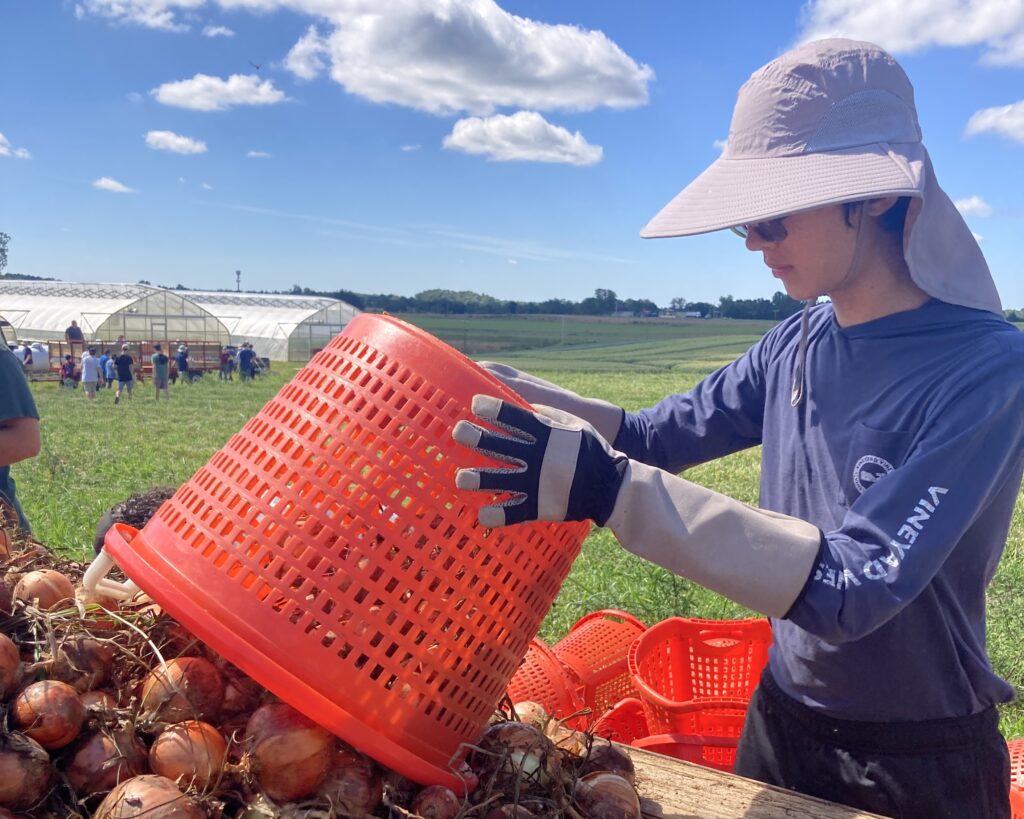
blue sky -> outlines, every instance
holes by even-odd
[[[827,33],[873,40],[896,53],[913,82],[924,135],[941,183],[979,237],[1006,307],[1024,307],[1019,245],[1024,227],[1024,3],[1001,0],[815,0],[805,3],[564,0],[82,0],[1,0],[0,5],[0,230],[12,235],[8,272],[90,281],[135,281],[230,289],[241,269],[243,289],[317,288],[411,295],[427,288],[468,289],[507,299],[585,298],[598,287],[665,305],[675,296],[694,301],[771,296],[779,287],[763,263],[728,232],[683,239],[641,240],[642,225],[719,154],[738,88],[756,68],[804,39]]]

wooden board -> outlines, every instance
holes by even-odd
[[[658,754],[623,746],[634,762],[638,790],[643,798],[642,809],[645,816],[661,819],[878,819],[878,815],[853,809]]]

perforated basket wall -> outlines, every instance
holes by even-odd
[[[588,614],[577,622],[566,636],[552,647],[552,652],[561,663],[572,671],[578,680],[583,704],[591,709],[592,715],[587,724],[599,717],[622,699],[635,696],[636,692],[628,667],[627,657],[630,646],[646,629],[645,624],[629,613],[615,610],[603,610]]]
[[[540,638],[534,638],[531,642],[523,661],[509,682],[507,693],[513,704],[525,701],[537,702],[550,715],[557,718],[564,718],[581,710],[584,705],[579,695],[579,683],[559,661],[550,648]]]
[[[1017,739],[1007,742],[1010,755],[1010,766],[1011,772],[1010,781],[1010,798],[1012,819],[1024,819],[1024,739]]]
[[[594,735],[606,738],[615,741],[628,744],[649,735],[647,723],[642,701],[634,696],[622,700],[609,709],[595,721],[591,729]]]
[[[448,763],[463,743],[476,741],[538,629],[579,550],[587,526],[536,524],[484,531],[476,522],[481,496],[454,490],[455,468],[484,462],[449,439],[455,421],[468,417],[472,395],[484,392],[523,402],[470,360],[425,332],[393,318],[363,314],[357,317],[184,485],[138,533],[122,525],[110,531],[105,546],[123,570],[190,630],[275,694],[382,763],[419,782],[460,786]]]

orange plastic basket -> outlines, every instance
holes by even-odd
[[[649,735],[647,724],[642,701],[634,697],[623,699],[597,719],[591,729],[593,734],[621,743],[630,744]]]
[[[387,766],[418,782],[461,786],[448,764],[467,742],[476,742],[563,582],[587,532],[587,524],[533,524],[485,531],[476,520],[483,497],[454,490],[454,472],[458,466],[485,464],[484,458],[451,443],[450,431],[458,419],[469,418],[472,395],[483,392],[523,401],[464,356],[421,330],[391,317],[363,314],[356,317],[151,518],[141,533],[121,524],[107,533],[106,548],[125,573],[196,635],[282,699]]]
[[[630,646],[646,628],[645,624],[629,613],[615,610],[602,610],[587,615],[579,620],[565,637],[551,648],[558,661],[572,672],[577,680],[584,706],[591,709],[592,717],[583,721],[585,725],[602,714],[622,699],[636,694],[628,666],[627,657]]]
[[[677,714],[680,725],[688,730],[652,735],[634,740],[632,746],[730,773],[734,767],[736,751],[746,712],[745,701],[709,696],[686,705],[685,718],[682,713]]]
[[[547,645],[538,638],[533,638],[523,661],[510,680],[507,693],[513,704],[525,701],[537,702],[552,717],[563,718],[580,711],[583,707],[576,682]]]
[[[689,705],[695,700],[708,697],[727,697],[746,702],[750,698],[766,663],[771,634],[769,621],[759,618],[728,621],[670,618],[651,627],[640,636],[630,649],[629,666],[639,697],[643,701],[649,729],[654,733],[701,733],[685,729]]]
[[[1018,739],[1007,742],[1010,755],[1010,800],[1012,819],[1024,819],[1024,739]]]

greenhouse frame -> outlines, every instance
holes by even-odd
[[[251,343],[258,356],[273,360],[306,362],[345,327],[360,311],[346,302],[327,297],[267,294],[221,291],[182,291],[182,295],[218,318],[229,330],[232,344]]]
[[[64,340],[66,329],[74,319],[81,328],[86,342],[109,343],[122,337],[127,341],[162,341],[173,345],[181,342],[226,345],[230,340],[230,332],[220,319],[178,292],[143,284],[91,283],[43,281],[0,280],[0,315],[11,324],[19,341]]]

